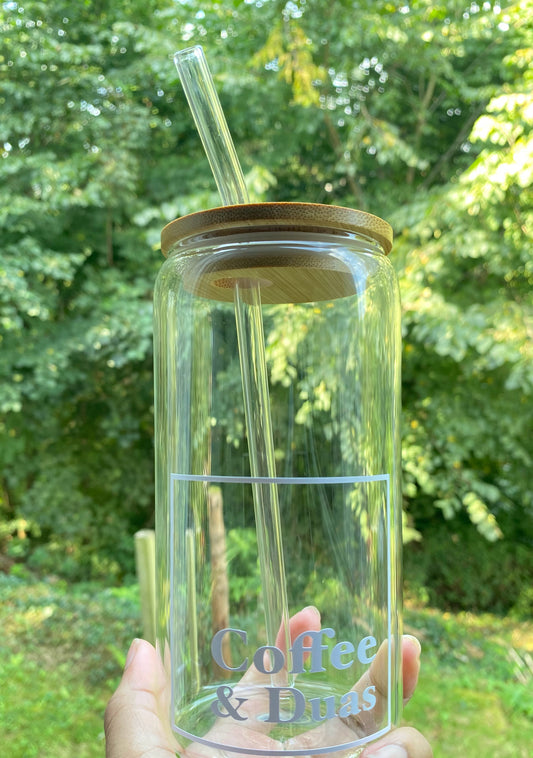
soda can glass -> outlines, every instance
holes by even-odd
[[[400,721],[402,697],[401,668],[400,319],[398,285],[388,255],[393,240],[390,225],[371,214],[345,208],[303,203],[264,203],[217,208],[177,219],[162,230],[162,250],[166,257],[156,282],[154,328],[156,487],[157,645],[167,673],[170,725],[185,753],[214,756],[358,755],[366,744],[389,732]]]

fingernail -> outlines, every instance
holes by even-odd
[[[320,612],[317,607],[313,606],[314,605],[311,605],[307,606],[303,609],[304,611],[309,610],[313,611],[316,615],[320,617]]]
[[[406,633],[405,638],[411,640],[415,646],[417,650],[417,657],[420,658],[421,652],[422,650],[420,641],[416,637],[412,635],[407,634]]]
[[[134,639],[129,648],[126,658],[124,669],[125,671],[133,661],[138,649],[140,640],[138,639]]]
[[[365,758],[408,758],[408,754],[404,747],[399,745],[393,744],[388,744],[378,749],[371,753],[365,754]]]

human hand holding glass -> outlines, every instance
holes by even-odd
[[[158,654],[151,645],[143,640],[135,640],[130,647],[122,680],[107,706],[105,720],[106,742],[106,758],[216,758],[212,747],[196,744],[183,749],[178,744],[168,725],[168,680]],[[360,758],[431,758],[432,752],[430,745],[420,732],[411,728],[400,727],[364,749]],[[252,719],[240,722],[230,719],[218,718],[210,730],[209,739],[227,738],[226,731],[231,730],[231,743],[246,748],[271,750],[278,748],[268,733],[268,725]],[[420,665],[420,645],[414,637],[404,636],[402,640],[402,662],[404,703],[410,699],[416,687]],[[380,699],[386,698],[385,656],[380,649],[366,674],[353,688],[359,692],[370,684],[376,687],[378,709]],[[291,642],[302,632],[320,628],[320,617],[315,608],[305,608],[290,619]],[[262,674],[252,665],[244,675],[241,684],[245,686],[264,684],[269,675]],[[313,729],[296,736],[294,745],[284,745],[285,749],[305,749],[307,743],[314,740]],[[341,731],[347,727],[340,718],[327,726]]]

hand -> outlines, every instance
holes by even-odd
[[[151,645],[143,640],[135,640],[130,647],[122,680],[107,707],[105,717],[106,747],[106,758],[176,758],[176,754],[189,758],[212,755],[212,751],[192,746],[182,753],[168,724],[168,700],[166,675],[158,654]],[[402,727],[393,731],[380,740],[366,747],[359,758],[432,758],[432,750],[426,739],[415,729]],[[403,685],[404,704],[410,699],[416,687],[420,664],[420,645],[415,638],[406,635],[402,641]],[[258,675],[252,668],[245,676],[252,677]],[[248,737],[253,737],[250,731]]]
[[[358,758],[433,758],[433,751],[428,741],[419,731],[410,727],[399,727],[388,734],[380,740],[365,748]],[[407,635],[402,640],[403,701],[404,705],[408,703],[414,693],[417,684],[420,667],[420,659],[421,647],[419,641],[414,637]]]

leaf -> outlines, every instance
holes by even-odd
[[[492,542],[502,538],[502,533],[493,514],[489,510],[486,505],[475,492],[470,491],[465,494],[463,498],[463,502],[470,518],[480,532],[487,539]]]

